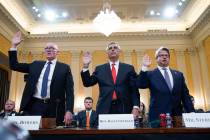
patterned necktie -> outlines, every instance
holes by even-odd
[[[52,62],[48,62],[47,64],[48,64],[44,73],[44,74],[42,82],[41,96],[43,98],[45,98],[47,95],[47,90],[48,78],[50,70],[50,64],[52,64]]]
[[[113,62],[112,67],[112,77],[115,85],[116,81],[116,73],[115,64]],[[114,91],[112,96],[112,100],[116,100],[117,98],[116,92]]]
[[[86,127],[90,127],[90,116],[89,111],[86,111]]]
[[[168,72],[166,68],[162,68],[164,71],[164,77],[167,84],[170,90],[171,91],[172,91],[172,87],[169,76]]]

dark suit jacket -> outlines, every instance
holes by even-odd
[[[172,74],[174,85],[172,91],[170,91],[164,78],[158,68],[154,69],[155,70],[145,72],[141,71],[137,79],[136,83],[137,87],[142,88],[149,88],[150,90],[150,97],[149,116],[149,120],[151,121],[159,119],[159,114],[164,113],[169,113],[173,116],[181,116],[183,111],[183,105],[187,112],[194,112],[194,108],[189,95],[189,91],[185,83],[185,81],[184,77],[182,73],[178,71],[170,69],[170,70]]]
[[[83,110],[79,112],[76,116],[75,120],[76,120],[80,123],[78,124],[79,126],[77,127],[86,127],[86,110]],[[93,110],[92,110],[90,118],[90,127],[95,128],[98,126],[98,117],[97,113]]]
[[[12,112],[7,115],[9,116],[18,116],[19,115],[16,111],[12,111]],[[0,113],[0,118],[4,118],[5,114],[4,110],[3,112]]]
[[[69,111],[73,112],[74,99],[73,86],[74,85],[72,76],[69,65],[63,63],[57,62],[54,71],[50,87],[50,98],[49,107],[47,112],[49,117],[56,117],[56,110],[58,111],[57,114],[58,114],[57,119],[57,124],[61,124],[63,122],[65,111]],[[33,96],[35,93],[36,85],[37,83],[42,70],[46,62],[44,61],[35,61],[29,64],[27,63],[19,63],[17,60],[17,52],[15,51],[9,51],[9,57],[10,67],[11,69],[19,72],[28,73],[28,78],[24,89],[20,107],[20,111],[26,111],[30,110],[31,105],[30,107],[31,100]]]
[[[119,63],[119,67],[117,76],[116,81],[116,83],[114,84],[111,71],[110,65],[111,64],[107,63],[102,65],[96,67],[96,68],[92,75],[90,75],[89,71],[81,72],[81,76],[82,78],[83,84],[85,87],[89,87],[94,85],[98,83],[99,87],[99,98],[97,103],[96,112],[99,114],[105,114],[109,113],[111,105],[113,92],[115,89],[118,98],[121,102],[122,105],[120,110],[121,110],[122,115],[123,114],[131,113],[133,106],[139,106],[140,100],[138,89],[132,86],[131,82],[136,76],[133,66],[123,63]]]

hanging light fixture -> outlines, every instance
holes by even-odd
[[[103,0],[103,8],[95,18],[93,21],[93,23],[97,30],[102,33],[106,35],[107,36],[111,35],[110,34],[118,29],[119,29],[121,22],[121,20],[113,10],[111,10],[111,0]]]

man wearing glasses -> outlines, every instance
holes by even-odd
[[[51,42],[46,44],[46,46],[44,50],[46,58],[46,61],[34,61],[31,63],[19,63],[17,59],[17,47],[22,41],[21,32],[17,32],[14,36],[12,40],[12,46],[9,52],[9,56],[10,68],[16,71],[29,74],[28,76],[22,98],[20,108],[20,113],[24,112],[24,114],[29,115],[40,115],[43,117],[56,117],[56,121],[57,125],[62,125],[63,120],[67,126],[71,123],[74,101],[73,80],[70,68],[68,65],[57,61],[58,48],[56,44]]]
[[[94,86],[92,85],[98,84],[99,88],[99,96],[97,104],[96,111],[99,114],[127,114],[132,113],[134,116],[134,118],[137,118],[139,114],[139,106],[140,100],[139,93],[137,88],[133,87],[132,82],[136,77],[136,74],[132,65],[126,64],[119,61],[119,57],[121,50],[119,44],[115,42],[110,42],[106,48],[106,52],[109,60],[108,63],[103,64],[96,67],[94,72],[93,72],[91,76],[88,67],[92,60],[92,55],[88,52],[85,53],[83,59],[83,68],[81,72],[82,81],[84,86],[87,87]]]
[[[172,117],[173,116],[181,116],[183,111],[183,105],[187,113],[188,112],[194,112],[194,108],[191,100],[189,95],[189,91],[186,85],[184,77],[182,73],[176,70],[169,68],[170,57],[170,53],[168,49],[164,47],[160,47],[156,52],[155,55],[157,64],[157,68],[153,69],[155,70],[148,71],[148,69],[151,64],[151,60],[147,54],[143,58],[141,71],[136,81],[136,86],[139,88],[149,88],[150,90],[150,99],[149,118],[149,122],[153,122],[158,120],[161,113],[170,113]]]

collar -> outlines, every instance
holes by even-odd
[[[50,60],[51,64],[56,64],[57,60],[58,59],[53,59],[51,62]],[[48,59],[46,62],[46,65],[49,61]]]
[[[157,66],[159,70],[163,70],[163,68],[166,68],[166,70],[170,70],[169,67],[170,66],[165,67]]]
[[[119,60],[118,60],[114,62],[113,62],[109,60],[109,64],[112,66],[113,63],[118,66],[119,64]]]

